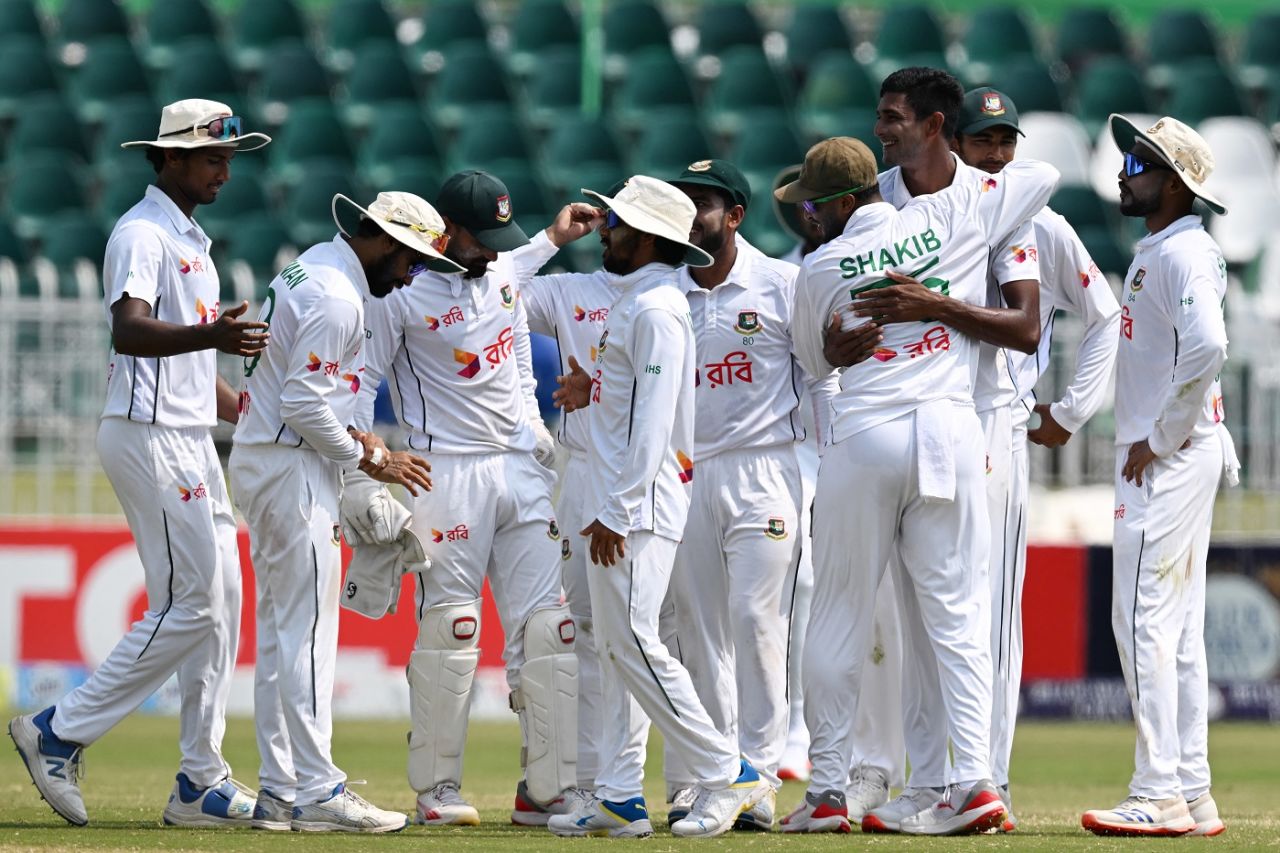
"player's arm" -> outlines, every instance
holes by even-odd
[[[223,421],[233,424],[238,423],[238,394],[220,374],[216,376],[215,387],[217,417]]]
[[[846,292],[838,280],[833,284],[829,277],[839,275],[838,270],[826,269],[815,259],[802,265],[796,279],[792,305],[791,330],[793,355],[809,377],[824,377],[834,369],[851,366],[868,358],[883,336],[877,323],[868,321],[846,332],[842,330],[842,316],[836,311],[837,301],[828,294]]]
[[[357,429],[366,432],[373,430],[375,400],[382,381],[388,374],[396,356],[404,343],[404,328],[402,303],[398,295],[400,291],[394,291],[385,298],[368,300],[365,305],[364,319],[365,325],[365,340],[361,352],[364,370],[353,420]]]
[[[564,246],[592,232],[603,220],[603,211],[585,203],[571,203],[563,207],[549,226],[535,235],[528,244],[513,251],[512,257],[521,286],[532,277]]]

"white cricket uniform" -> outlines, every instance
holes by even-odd
[[[1181,795],[1192,800],[1210,789],[1207,751],[1208,690],[1204,641],[1205,575],[1213,506],[1222,467],[1238,468],[1225,423],[1219,372],[1228,354],[1223,309],[1227,271],[1218,245],[1204,230],[1200,216],[1188,215],[1140,241],[1123,288],[1116,386],[1116,503],[1114,521],[1112,623],[1137,729],[1135,771],[1129,787],[1132,795],[1161,799]],[[1145,439],[1157,457],[1136,485],[1120,476],[1131,445]]]
[[[227,698],[238,645],[242,589],[234,518],[218,456],[209,432],[216,422],[216,353],[211,349],[165,357],[143,358],[112,352],[98,446],[103,467],[123,508],[143,566],[148,608],[86,682],[58,701],[52,725],[59,738],[86,746],[97,740],[177,673],[180,693],[180,769],[198,787],[210,786],[231,774],[221,752]],[[112,306],[125,297],[147,301],[154,319],[186,326],[216,321],[219,310],[219,278],[210,256],[210,239],[158,186],[148,186],[144,198],[118,220],[107,245],[103,273],[107,324],[112,326]]]
[[[769,258],[739,236],[736,261],[723,282],[708,290],[697,284],[687,267],[677,273],[690,307],[697,352],[694,459],[699,473],[693,484],[689,517],[677,554],[671,580],[680,658],[713,722],[766,779],[778,786],[777,770],[786,738],[787,638],[789,615],[783,608],[783,589],[795,579],[800,549],[801,478],[794,446],[806,436],[800,410],[802,393],[807,388],[819,411],[825,412],[837,376],[831,371],[818,381],[810,379],[793,358],[790,323],[796,266]]]
[[[596,648],[587,577],[589,555],[577,534],[593,519],[582,517],[587,478],[587,411],[561,413],[557,436],[568,457],[560,478],[559,497],[554,511],[561,527],[561,577],[566,600],[577,630],[575,648],[579,661],[578,700],[578,766],[579,787],[594,790],[599,764],[599,747],[604,728],[600,663]],[[569,373],[568,359],[571,354],[584,369],[591,370],[610,309],[618,294],[614,275],[602,270],[587,274],[538,275],[520,288],[531,331],[555,338],[562,375]],[[537,249],[533,246],[516,250],[516,255]]]
[[[1025,540],[1025,520],[1013,507],[1025,504],[1025,475],[1021,480],[1022,495],[1010,493],[1015,483],[1012,431],[1009,408],[1018,399],[1006,350],[980,341],[973,396],[986,447],[986,484],[992,548],[993,571],[1002,570],[1003,543],[1014,543]],[[946,729],[937,670],[914,591],[902,583],[896,588],[904,648],[902,710],[891,718],[903,720],[905,743],[911,760],[911,785],[933,787],[945,786],[948,775]],[[1017,280],[1038,279],[1039,275],[1033,223],[1025,220],[1015,228],[1001,229],[992,238],[984,304],[1004,308],[1001,286]],[[879,175],[883,199],[900,209],[913,198],[897,167]],[[956,169],[954,181],[964,178],[989,186],[987,173],[965,164],[953,153]],[[872,741],[881,739],[874,726],[868,730]]]
[[[597,795],[612,801],[641,796],[647,725],[650,718],[683,758],[694,783],[713,789],[728,787],[739,774],[738,746],[719,732],[699,700],[689,674],[660,639],[658,621],[688,513],[693,470],[696,351],[687,303],[673,267],[654,263],[614,280],[621,293],[611,309],[592,373],[593,384],[589,409],[588,481],[583,515],[625,536],[625,556],[612,567],[591,565],[588,575],[597,644],[602,660],[604,718],[610,722],[601,745]]]
[[[369,337],[365,365],[369,393],[362,397],[357,427],[371,426],[374,391],[384,375],[393,380],[396,413],[408,433],[408,446],[431,463],[433,488],[412,499],[413,525],[432,564],[429,571],[418,573],[417,619],[431,607],[462,604],[479,599],[487,576],[503,627],[507,683],[513,691],[519,689],[526,622],[533,611],[560,605],[560,531],[551,500],[555,475],[534,459],[535,437],[529,422],[538,415],[526,312],[520,294],[521,284],[556,251],[544,233],[534,237],[542,251],[500,254],[481,277],[426,272],[367,311]],[[421,635],[415,648],[427,648]],[[437,779],[433,784],[461,779]]]
[[[972,399],[978,342],[939,321],[886,325],[883,341],[871,358],[844,371],[834,400],[814,506],[815,588],[804,668],[805,718],[812,738],[810,791],[844,790],[853,749],[853,719],[864,661],[873,644],[875,592],[895,552],[901,572],[895,581],[913,591],[937,662],[954,761],[950,782],[967,783],[989,777],[990,680],[988,572],[989,533],[986,512],[982,438]],[[835,310],[848,310],[856,293],[888,283],[886,269],[910,271],[927,286],[969,303],[985,304],[989,248],[1044,205],[1058,176],[1048,165],[1028,161],[1012,166],[995,179],[961,174],[947,190],[918,199],[899,212],[885,202],[855,210],[842,235],[808,256],[797,281],[793,327],[797,357],[812,374],[827,368],[822,352],[825,326]]]
[[[363,267],[344,237],[336,234],[333,241],[312,246],[273,279],[258,319],[269,324],[271,343],[263,354],[245,360],[240,411],[229,468],[236,501],[249,528],[257,597],[257,661],[255,671],[255,723],[261,760],[260,785],[299,806],[322,801],[346,778],[331,757],[332,722],[331,707],[337,646],[341,562],[339,508],[343,473],[356,470],[363,455],[362,445],[349,434],[362,377],[365,305],[372,304]]]

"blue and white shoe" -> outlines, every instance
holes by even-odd
[[[328,831],[378,833],[398,832],[409,825],[409,819],[405,814],[381,809],[371,804],[350,790],[343,782],[336,786],[328,799],[320,802],[293,807],[291,829],[296,832],[313,832]]]
[[[594,797],[583,802],[571,813],[550,816],[547,826],[556,836],[569,837],[580,837],[585,836],[625,838],[642,838],[652,836],[653,830],[643,797],[634,797],[623,802],[609,801]]]
[[[290,831],[292,827],[292,821],[293,803],[279,797],[269,789],[263,788],[257,792],[251,823],[252,828],[271,831]]]
[[[772,786],[761,778],[753,766],[743,759],[740,763],[740,774],[728,787],[715,790],[701,787],[697,788],[698,794],[688,815],[671,826],[673,834],[685,837],[712,837],[720,835],[732,828],[736,819],[744,812],[751,809],[772,792]]]
[[[205,788],[196,787],[185,773],[179,772],[163,814],[163,820],[166,825],[188,827],[250,828],[256,798],[254,794],[228,777],[215,784]]]
[[[62,740],[55,735],[50,725],[56,708],[52,706],[37,713],[15,717],[9,722],[8,731],[41,797],[61,816],[71,824],[81,826],[88,825],[88,817],[78,783],[83,771],[83,751],[81,745]]]

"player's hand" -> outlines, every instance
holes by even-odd
[[[256,321],[241,321],[237,319],[248,310],[249,304],[246,300],[239,305],[222,312],[216,320],[207,327],[212,343],[212,347],[222,352],[245,357],[254,357],[267,347],[269,336],[267,323]]]
[[[834,367],[841,368],[852,366],[865,360],[872,355],[879,343],[883,341],[883,334],[878,322],[868,321],[849,331],[843,331],[841,314],[836,311],[826,332],[823,352],[825,360]]]
[[[552,396],[554,405],[567,413],[586,408],[590,403],[592,383],[591,377],[579,364],[574,356],[570,355],[568,361],[570,373],[565,375],[559,375],[555,378],[560,387],[553,391]]]
[[[386,463],[381,469],[366,471],[373,479],[386,483],[395,483],[403,486],[415,497],[419,495],[417,487],[430,492],[432,484],[429,474],[431,467],[427,461],[406,451],[393,451],[388,454]]]
[[[1039,426],[1028,431],[1027,438],[1035,444],[1050,448],[1060,447],[1068,442],[1074,434],[1060,425],[1052,416],[1049,404],[1037,404],[1034,408],[1034,413],[1040,416],[1041,421]]]
[[[625,556],[625,536],[617,533],[596,519],[579,533],[590,538],[590,559],[594,565],[612,566]]]
[[[940,303],[949,298],[924,286],[917,279],[888,269],[885,276],[896,284],[862,292],[854,300],[855,316],[872,317],[881,325],[925,320],[938,314]]]
[[[349,429],[349,434],[363,445],[363,453],[359,469],[369,474],[384,467],[389,459],[389,451],[383,439],[373,433]],[[379,447],[382,451],[383,462],[377,466],[372,465],[372,457]]]
[[[546,230],[547,236],[555,246],[561,247],[591,233],[604,221],[605,213],[603,209],[583,202],[575,202],[564,206],[559,212],[553,222]]]
[[[1122,477],[1127,481],[1132,482],[1140,488],[1143,484],[1143,477],[1146,470],[1158,456],[1150,447],[1148,441],[1144,439],[1131,445],[1129,449],[1125,463],[1122,469]],[[1191,440],[1189,437],[1179,449],[1184,450],[1191,446]]]

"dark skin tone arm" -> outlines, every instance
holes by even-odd
[[[143,300],[130,297],[126,294],[112,306],[112,345],[121,354],[145,358],[172,356],[211,348],[233,355],[252,357],[265,349],[269,339],[267,324],[255,321],[243,321],[239,319],[248,309],[248,301],[221,313],[214,323],[185,326],[154,319],[149,304]]]

